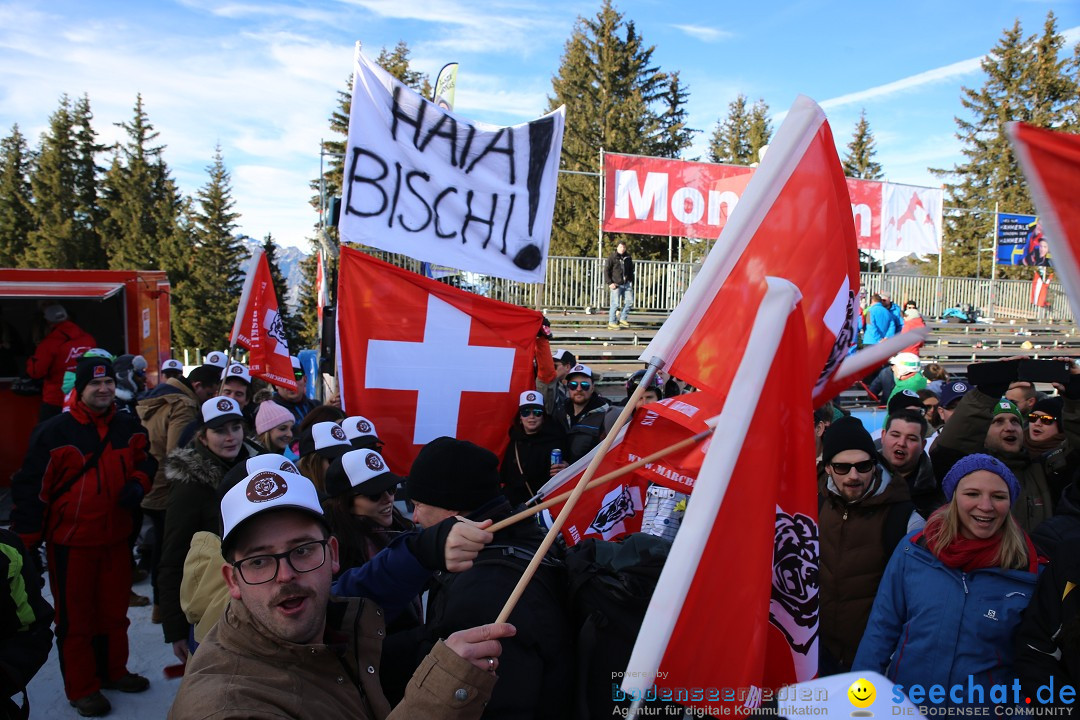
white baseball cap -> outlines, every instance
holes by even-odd
[[[529,407],[531,406],[543,408],[544,404],[543,396],[537,390],[528,390],[521,393],[519,397],[519,407]]]
[[[332,461],[352,448],[343,428],[336,423],[327,421],[314,424],[302,432],[299,442],[299,454],[301,458],[315,451],[328,460]]]
[[[325,481],[327,495],[334,497],[361,494],[378,495],[402,483],[404,479],[390,471],[383,457],[376,451],[369,449],[361,449],[349,451],[333,462],[327,471]]]
[[[289,509],[305,512],[329,528],[321,507],[317,491],[312,482],[302,475],[278,470],[264,469],[249,474],[225,493],[220,504],[222,527],[222,552],[226,554],[229,541],[236,539],[234,533],[239,526],[256,515],[270,510]]]
[[[585,375],[591,379],[593,376],[592,370],[588,366],[581,364],[576,364],[567,374],[567,376],[578,374]]]
[[[238,363],[233,363],[228,368],[225,379],[240,379],[250,386],[252,378],[248,367]]]
[[[217,366],[215,367],[225,368],[227,364],[227,357],[225,353],[221,351],[213,351],[206,354],[203,359],[203,364]]]
[[[243,421],[244,417],[240,407],[234,399],[229,397],[220,396],[207,399],[201,406],[201,412],[203,423],[207,427],[216,429],[233,420]]]
[[[183,372],[183,364],[179,360],[173,359],[166,359],[161,366],[161,372],[170,371],[176,371]]]
[[[377,438],[377,432],[374,423],[366,417],[360,416],[350,416],[341,421],[341,426],[345,433],[347,439],[351,441],[358,438],[367,437],[373,437]]]

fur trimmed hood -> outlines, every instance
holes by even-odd
[[[193,443],[191,446],[176,449],[167,456],[164,462],[164,470],[167,481],[174,484],[183,483],[194,483],[206,485],[216,490],[221,480],[228,469],[222,461]],[[239,459],[246,459],[246,454],[242,448]]]

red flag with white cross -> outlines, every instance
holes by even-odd
[[[442,435],[473,442],[502,456],[520,392],[534,387],[533,362],[536,338],[542,322],[541,313],[469,293],[387,263],[347,247],[342,247],[339,267],[337,331],[340,393],[347,413],[373,418],[385,445],[383,455],[395,473],[406,474],[421,446]]]

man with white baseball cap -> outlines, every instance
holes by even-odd
[[[373,602],[356,597],[342,598],[331,596],[331,577],[338,567],[338,547],[327,526],[314,485],[304,477],[268,469],[254,472],[226,492],[221,502],[224,565],[222,569],[231,598],[223,616],[207,636],[190,663],[168,717],[175,719],[221,717],[284,717],[329,720],[336,718],[479,718],[490,696],[501,649],[499,639],[516,633],[510,624],[492,624],[457,632],[438,643],[411,678],[405,697],[393,714],[380,685],[378,671],[384,627],[383,611]]]
[[[183,374],[183,364],[178,360],[170,358],[164,361],[160,370],[162,379],[162,382],[169,380],[168,379],[181,377]]]
[[[582,364],[576,364],[566,375],[566,385],[568,392],[568,401],[558,404],[555,410],[554,420],[559,423],[567,437],[567,446],[564,450],[564,463],[573,463],[602,441],[611,427],[605,416],[610,406],[606,399],[596,393],[595,382],[591,368]]]
[[[220,369],[224,369],[228,363],[228,357],[226,353],[222,351],[212,351],[203,356],[203,364],[207,365],[211,365]]]

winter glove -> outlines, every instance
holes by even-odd
[[[141,502],[144,496],[145,492],[141,484],[137,481],[128,481],[121,490],[118,496],[118,504],[122,507],[132,509],[136,508]]]
[[[549,342],[553,340],[553,336],[548,318],[543,317],[541,326],[537,334],[537,338],[549,340]]]
[[[454,517],[450,517],[435,525],[421,530],[406,537],[406,545],[424,568],[430,571],[445,571],[445,545],[451,529],[458,520]]]

